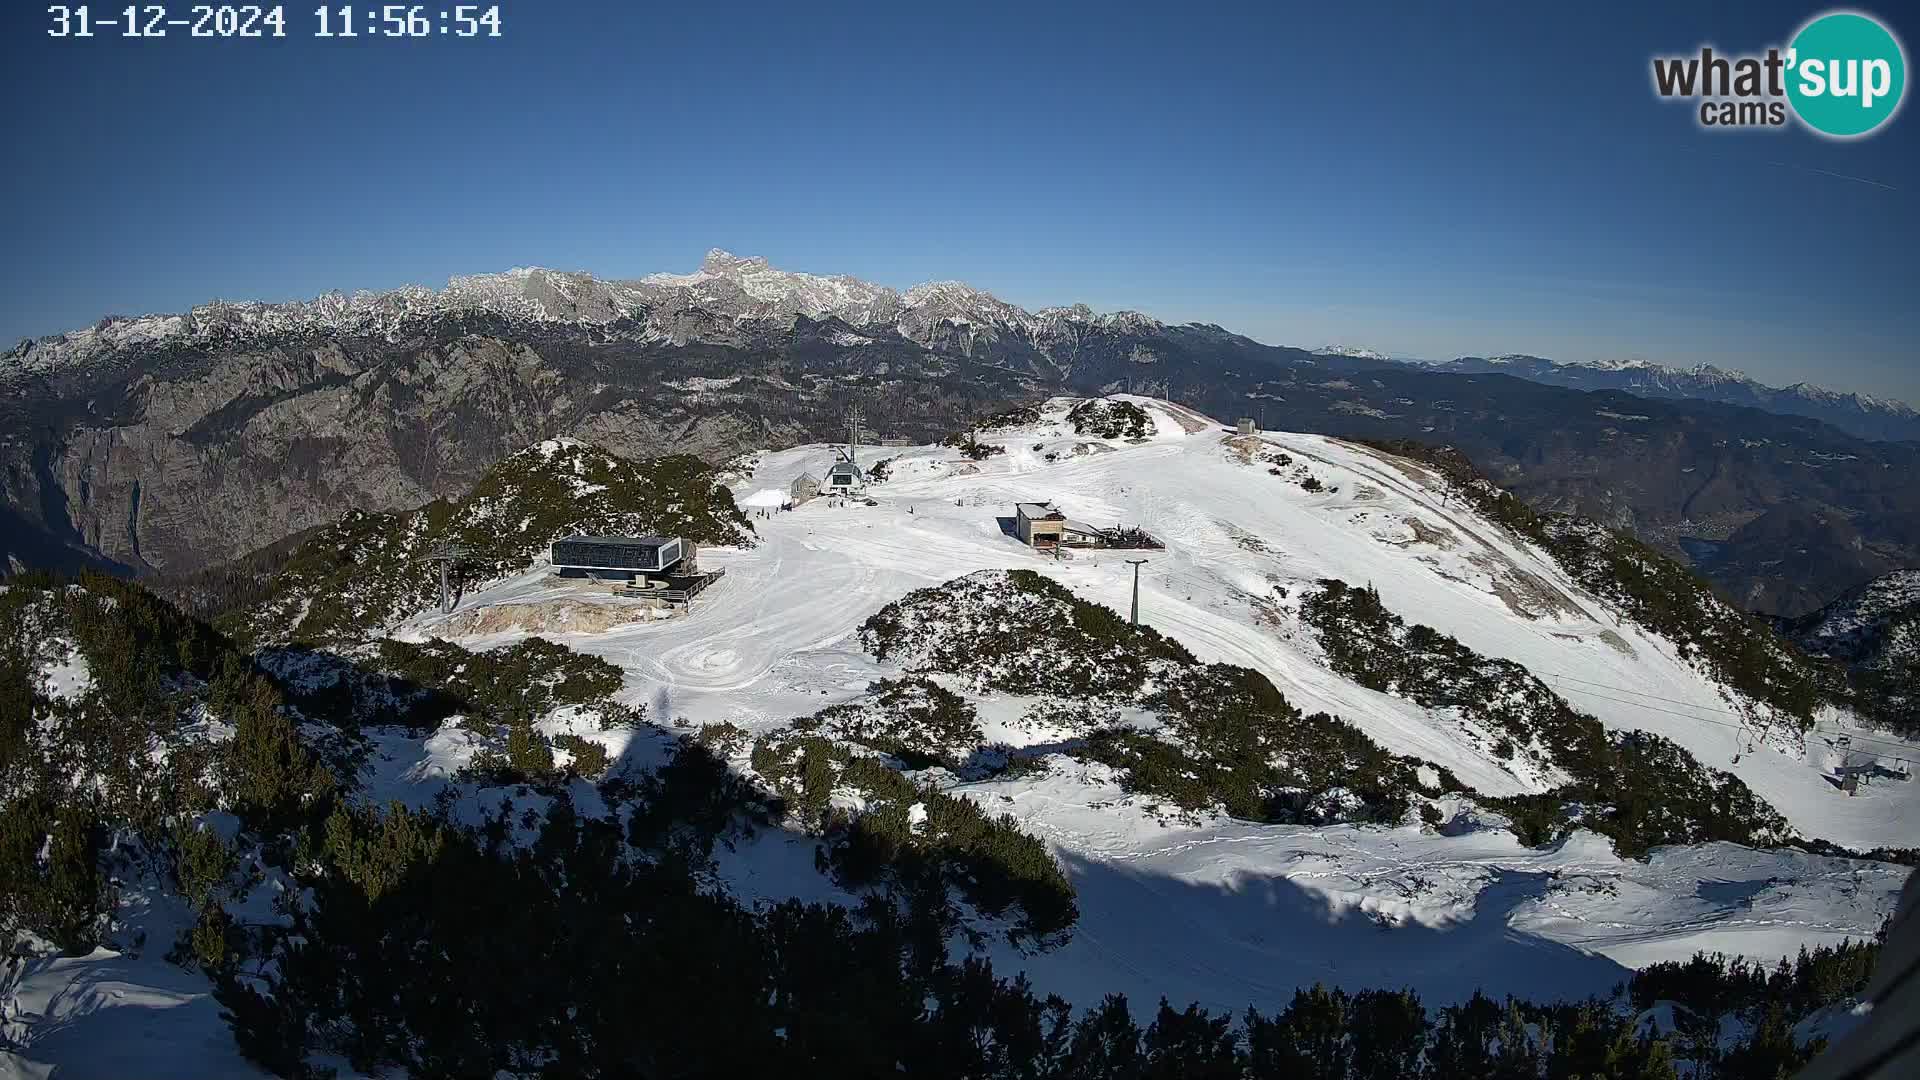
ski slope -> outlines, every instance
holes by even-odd
[[[1124,614],[1132,596],[1131,554],[1148,557],[1139,579],[1142,618],[1205,659],[1263,671],[1298,708],[1339,714],[1389,749],[1430,759],[1490,795],[1545,787],[1462,738],[1454,720],[1335,676],[1292,605],[1322,577],[1375,586],[1388,608],[1453,635],[1481,653],[1518,660],[1611,728],[1654,730],[1743,779],[1805,834],[1860,848],[1911,845],[1920,833],[1920,784],[1879,780],[1847,798],[1829,778],[1838,764],[1864,762],[1867,739],[1891,769],[1920,748],[1856,732],[1851,757],[1828,746],[1847,718],[1831,715],[1808,741],[1743,733],[1728,696],[1663,641],[1619,620],[1546,557],[1460,505],[1420,468],[1332,438],[1271,432],[1241,439],[1181,407],[1132,398],[1153,414],[1156,432],[1140,442],[1079,438],[1063,423],[1067,402],[1051,403],[1038,426],[985,433],[1007,452],[975,464],[942,447],[865,449],[863,464],[890,457],[890,478],[857,501],[823,499],[755,519],[756,547],[701,552],[702,565],[728,571],[683,617],[552,637],[623,666],[627,696],[664,724],[735,723],[757,734],[858,696],[871,681],[899,673],[862,652],[853,632],[872,612],[909,591],[983,569],[1032,568]],[[1077,1001],[1122,989],[1137,1000],[1277,1007],[1299,982],[1415,986],[1443,999],[1486,988],[1547,996],[1606,992],[1628,968],[1709,948],[1771,960],[1808,945],[1871,935],[1890,911],[1905,868],[1719,845],[1659,851],[1648,864],[1617,859],[1604,842],[1581,833],[1554,851],[1533,851],[1462,816],[1447,832],[1161,821],[1094,767],[1057,757],[1050,775],[960,787],[1052,844],[1080,891],[1081,920],[1067,947],[1004,962]],[[1157,552],[1084,551],[1059,560],[1027,549],[1009,533],[1015,502],[1052,501],[1073,520],[1142,526],[1168,546]],[[772,839],[727,857],[726,876],[745,899],[833,895],[788,840]],[[757,455],[737,495],[781,489],[803,470],[821,476],[833,449],[816,445]],[[465,602],[475,606],[581,601],[584,592],[539,566]],[[1257,459],[1284,452],[1328,489],[1312,493]],[[992,699],[977,703],[995,737],[1043,743],[1050,734],[994,726]],[[412,638],[445,631],[437,612],[402,628]],[[480,648],[519,636],[509,631],[464,641]]]
[[[1544,557],[1464,508],[1419,468],[1331,438],[1268,432],[1241,438],[1178,406],[1130,398],[1151,412],[1156,431],[1138,442],[1077,437],[1063,421],[1068,402],[1051,403],[1036,426],[985,433],[1007,452],[974,464],[939,446],[864,450],[863,465],[891,457],[890,479],[866,492],[874,504],[823,499],[778,512],[771,497],[803,471],[823,476],[833,450],[817,445],[760,454],[734,488],[760,537],[751,549],[702,551],[702,564],[728,572],[678,619],[569,619],[580,607],[618,602],[593,588],[557,581],[544,563],[463,601],[452,617],[425,611],[401,627],[399,637],[450,636],[473,648],[503,644],[534,631],[620,665],[625,697],[666,727],[729,721],[758,734],[861,695],[872,681],[899,673],[861,650],[854,631],[870,614],[909,591],[984,569],[1036,569],[1089,600],[1127,611],[1137,554],[1142,618],[1205,659],[1263,671],[1299,709],[1338,714],[1390,749],[1434,761],[1489,795],[1540,789],[1544,783],[1475,748],[1451,718],[1358,686],[1328,671],[1315,636],[1295,615],[1298,597],[1324,577],[1375,587],[1389,609],[1453,635],[1481,653],[1517,660],[1610,727],[1654,730],[1743,779],[1804,833],[1855,847],[1912,846],[1920,835],[1920,784],[1879,779],[1847,798],[1829,779],[1840,765],[1910,765],[1920,748],[1849,728],[1834,715],[1805,743],[1783,736],[1747,745],[1728,698],[1662,640],[1624,624]],[[1646,863],[1621,859],[1591,833],[1536,851],[1458,806],[1441,830],[1344,826],[1320,828],[1167,818],[1120,788],[1110,769],[1055,755],[1047,772],[974,784],[927,773],[1048,842],[1077,888],[1080,919],[1064,946],[1025,954],[986,933],[997,968],[1085,1007],[1116,991],[1148,1014],[1160,998],[1230,1010],[1283,1008],[1300,984],[1415,988],[1431,1006],[1484,990],[1546,999],[1608,993],[1630,969],[1711,949],[1772,962],[1802,947],[1870,937],[1892,911],[1905,867],[1716,844],[1656,850]],[[161,957],[188,913],[156,891],[132,918],[148,948],[23,962],[0,985],[0,1077],[132,1075],[250,1076],[204,984]],[[431,806],[477,749],[469,734],[451,725],[433,734],[375,730],[359,797]],[[815,869],[812,838],[768,830],[719,856],[722,882],[742,900],[854,901]],[[1142,527],[1167,544],[1164,552],[1082,552],[1057,561],[1024,547],[1010,533],[1014,503],[1049,500],[1077,521]],[[658,732],[603,732],[579,715],[552,715],[541,726],[601,740],[616,758],[647,763],[666,752]],[[990,738],[1035,744],[1059,735],[1016,725],[1021,700],[974,700]],[[50,690],[87,680],[72,664],[39,673]],[[1280,454],[1294,462],[1275,477],[1260,457]],[[575,803],[592,813],[599,800],[578,782]],[[551,615],[538,629],[514,624],[527,611]],[[1294,469],[1307,469],[1324,490],[1304,490]]]
[[[1293,616],[1294,601],[1323,577],[1376,587],[1389,609],[1453,635],[1478,652],[1519,662],[1610,728],[1649,730],[1682,744],[1704,763],[1736,774],[1805,833],[1854,847],[1907,846],[1920,834],[1920,783],[1879,782],[1845,798],[1829,779],[1838,765],[1874,762],[1910,771],[1920,747],[1854,729],[1834,713],[1805,742],[1783,722],[1768,736],[1743,726],[1728,692],[1678,656],[1671,643],[1620,620],[1544,555],[1444,495],[1436,479],[1411,463],[1328,437],[1277,433],[1232,440],[1216,422],[1149,399],[1133,399],[1150,409],[1159,430],[1136,443],[1074,436],[1057,401],[1041,425],[988,433],[1007,453],[973,464],[942,447],[866,449],[865,462],[890,457],[891,478],[864,493],[876,505],[826,499],[752,520],[760,542],[746,550],[705,550],[702,565],[728,571],[685,616],[589,634],[543,633],[624,666],[630,698],[653,708],[656,721],[730,722],[760,731],[854,697],[874,678],[896,673],[865,656],[850,635],[865,618],[908,591],[983,569],[1029,568],[1047,574],[1087,599],[1126,613],[1133,589],[1127,551],[1085,551],[1059,560],[1028,549],[1009,533],[1015,502],[1050,501],[1078,521],[1142,526],[1168,546],[1146,556],[1139,583],[1143,621],[1182,642],[1200,658],[1259,669],[1300,709],[1338,714],[1391,750],[1432,759],[1488,795],[1543,789],[1543,782],[1462,741],[1454,719],[1358,686],[1328,670],[1314,633]],[[462,609],[597,598],[595,588],[557,581],[543,564],[465,602]],[[816,445],[760,455],[739,496],[780,488],[803,471],[822,474],[832,449]],[[1285,453],[1331,490],[1314,493],[1243,459],[1254,442],[1262,450]],[[447,633],[443,617],[429,612],[400,629],[407,638]],[[512,632],[462,640],[483,645],[516,637]],[[1842,732],[1853,735],[1848,752],[1829,745]]]

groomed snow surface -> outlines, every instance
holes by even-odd
[[[1489,795],[1543,787],[1462,738],[1456,720],[1358,686],[1326,670],[1315,635],[1292,614],[1297,598],[1323,577],[1376,586],[1389,609],[1452,634],[1481,653],[1517,660],[1610,727],[1654,730],[1743,779],[1806,834],[1859,848],[1911,845],[1920,833],[1920,783],[1876,780],[1849,799],[1829,778],[1840,764],[1910,767],[1920,748],[1855,731],[1850,751],[1831,747],[1846,718],[1830,715],[1807,740],[1745,726],[1723,689],[1580,589],[1549,559],[1479,518],[1417,467],[1329,437],[1272,433],[1244,439],[1179,406],[1133,397],[1154,416],[1156,433],[1140,442],[1077,437],[1063,419],[1070,401],[1051,402],[1040,425],[982,433],[1007,452],[974,464],[943,447],[864,449],[863,465],[890,457],[889,478],[857,501],[824,499],[753,521],[760,541],[750,550],[702,550],[702,566],[728,571],[682,618],[556,639],[624,667],[628,696],[660,724],[734,723],[757,735],[861,694],[872,681],[900,673],[863,653],[853,632],[873,612],[910,591],[983,569],[1031,568],[1124,615],[1132,592],[1128,556],[1146,555],[1140,576],[1141,617],[1206,660],[1246,665],[1267,674],[1296,707],[1339,714],[1391,750],[1431,759]],[[1522,848],[1510,834],[1461,819],[1446,831],[1163,821],[1101,770],[1059,756],[1049,775],[956,787],[1049,841],[1079,887],[1081,919],[1066,948],[1002,962],[1083,1003],[1117,989],[1136,999],[1280,1008],[1297,984],[1320,980],[1355,987],[1409,984],[1442,999],[1484,988],[1542,995],[1604,993],[1630,968],[1710,949],[1774,960],[1801,946],[1872,935],[1889,912],[1905,868],[1716,845],[1658,852],[1649,864],[1617,859],[1602,840],[1582,834],[1552,852]],[[1014,503],[1050,500],[1074,520],[1145,527],[1167,550],[1078,552],[1061,561],[1026,548],[1011,534]],[[812,869],[810,844],[779,837],[744,848],[725,868],[743,899],[837,895]],[[756,505],[804,471],[823,476],[833,449],[814,445],[758,455],[735,495]],[[520,604],[580,594],[540,566],[471,600],[471,604]],[[1041,744],[1059,735],[998,723],[990,700],[979,705],[991,738]],[[426,614],[402,634],[433,635],[440,616]],[[1300,467],[1331,491],[1305,491]],[[1263,454],[1292,458],[1277,477]],[[466,639],[485,648],[519,635]]]
[[[1200,657],[1259,669],[1300,709],[1339,714],[1391,750],[1431,759],[1489,795],[1539,789],[1543,783],[1475,747],[1454,719],[1352,684],[1327,670],[1315,636],[1295,615],[1298,598],[1323,577],[1374,586],[1389,609],[1453,635],[1481,653],[1517,660],[1610,727],[1654,730],[1743,779],[1805,834],[1854,847],[1911,846],[1920,834],[1920,783],[1876,779],[1848,798],[1831,779],[1837,767],[1874,762],[1909,771],[1920,747],[1849,729],[1834,715],[1803,743],[1780,728],[1743,726],[1736,703],[1660,641],[1619,620],[1544,557],[1477,517],[1418,468],[1330,438],[1272,433],[1240,438],[1182,407],[1134,398],[1154,416],[1156,433],[1138,442],[1077,437],[1063,421],[1068,401],[1050,403],[1039,426],[983,433],[1007,452],[973,464],[940,447],[865,449],[862,465],[890,456],[890,478],[857,501],[828,499],[754,518],[756,547],[702,550],[702,566],[728,571],[683,617],[544,635],[622,666],[627,701],[645,705],[654,723],[685,728],[727,720],[757,735],[861,694],[872,681],[900,673],[863,652],[853,631],[871,614],[909,591],[984,569],[1031,568],[1124,615],[1131,595],[1130,555],[1147,557],[1138,579],[1142,617]],[[1083,1008],[1116,991],[1148,1010],[1159,1000],[1277,1011],[1300,984],[1416,988],[1432,1005],[1484,990],[1546,998],[1605,994],[1633,968],[1710,949],[1773,961],[1803,946],[1866,938],[1889,916],[1905,867],[1719,844],[1657,850],[1646,863],[1617,858],[1604,840],[1581,832],[1554,850],[1531,850],[1461,807],[1439,831],[1414,827],[1296,827],[1173,818],[1122,791],[1110,769],[1054,755],[1045,773],[952,787],[1049,842],[1077,888],[1080,919],[1066,945],[1038,955],[992,945],[1000,972],[1027,971],[1039,992],[1058,992]],[[109,954],[10,975],[6,1008],[37,1013],[4,1029],[27,1056],[0,1055],[0,1077],[35,1074],[77,1040],[139,1038],[135,1026],[90,1022],[132,1012],[99,992],[124,962]],[[850,900],[815,868],[809,838],[767,832],[722,857],[721,876],[740,899]],[[365,797],[427,805],[472,753],[464,732],[379,735]],[[1167,550],[1080,552],[1059,561],[1023,547],[1011,533],[1014,503],[1049,500],[1076,521],[1145,527]],[[802,471],[823,476],[833,451],[816,445],[757,455],[735,498],[761,511]],[[229,1040],[202,996],[165,1008],[175,982],[157,947],[130,992],[188,1023],[173,1036]],[[466,600],[461,610],[597,597],[540,566]],[[990,737],[1031,746],[1060,736],[1020,725],[1021,703],[975,699]],[[200,1060],[197,1075],[231,1075],[246,1069],[227,1051]],[[447,635],[442,615],[423,612],[399,636]],[[525,636],[513,630],[457,639],[481,649]],[[547,723],[613,739],[573,717]]]

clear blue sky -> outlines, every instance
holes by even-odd
[[[6,5],[0,72],[7,116],[0,341],[68,329],[107,314],[180,309],[213,297],[282,299],[537,264],[619,277],[691,268],[709,246],[768,256],[777,266],[907,284],[959,277],[1028,306],[1073,302],[1216,322],[1277,344],[1348,342],[1428,358],[1502,351],[1738,366],[1769,382],[1810,381],[1920,400],[1920,116],[1911,104],[1876,138],[1836,144],[1800,131],[1719,135],[1697,129],[1686,106],[1655,101],[1647,68],[1652,54],[1779,45],[1820,5],[1694,4],[1576,13],[1561,6],[1342,2],[1322,11],[1278,5],[917,5],[506,2],[501,41],[314,41],[312,0],[290,5],[288,41],[51,41],[41,3]],[[1881,9],[1914,50],[1920,22],[1891,4]]]

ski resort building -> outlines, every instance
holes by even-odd
[[[862,485],[865,477],[858,465],[852,462],[836,462],[828,471],[825,483],[821,489],[823,493],[833,495],[842,495],[850,493]]]
[[[1101,546],[1104,542],[1104,537],[1101,531],[1092,525],[1066,518],[1059,542],[1068,547],[1084,547]]]
[[[628,578],[647,573],[664,573],[678,566],[686,556],[686,543],[679,538],[641,537],[574,536],[555,542],[552,548],[552,562],[557,571],[584,571],[587,576]]]
[[[1035,548],[1051,548],[1057,546],[1088,547],[1101,545],[1104,538],[1100,530],[1090,525],[1070,519],[1047,503],[1021,503],[1016,506],[1016,532],[1023,543]]]
[[[789,493],[791,503],[797,506],[811,500],[819,495],[821,491],[821,481],[809,473],[804,472],[793,480]]]
[[[1016,506],[1016,533],[1021,541],[1031,547],[1051,546],[1059,541],[1065,527],[1065,516],[1044,503],[1021,503]]]

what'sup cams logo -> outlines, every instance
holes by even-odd
[[[1759,55],[1722,55],[1705,46],[1696,55],[1655,57],[1652,61],[1653,88],[1660,98],[1697,100],[1697,122],[1705,128],[1781,128],[1793,117],[1818,134],[1843,139],[1868,135],[1883,126],[1899,109],[1905,90],[1906,57],[1902,45],[1886,25],[1870,16],[1849,10],[1820,14],[1801,27],[1784,50],[1774,47]]]

